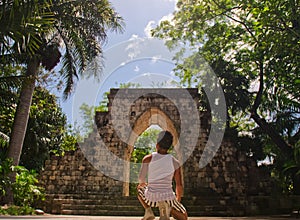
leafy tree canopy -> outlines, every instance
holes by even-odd
[[[67,124],[66,116],[62,111],[62,110],[56,102],[56,97],[50,94],[47,90],[37,87],[36,91],[35,91],[30,112],[29,120],[21,156],[20,165],[24,166],[28,169],[40,170],[43,166],[45,160],[49,157],[50,153],[60,154],[67,150],[71,150],[75,148],[76,140],[76,136],[71,134]],[[4,134],[10,135],[11,130],[11,126],[13,122],[15,111],[16,100],[8,104],[0,107],[0,113],[1,128]],[[1,152],[5,154],[5,151]]]
[[[242,110],[246,110],[252,114],[260,113],[260,118],[274,125],[275,130],[289,143],[294,144],[293,136],[299,141],[300,85],[299,81],[300,41],[300,7],[298,1],[265,0],[261,1],[250,1],[223,0],[219,1],[197,0],[186,1],[180,0],[177,5],[178,9],[174,12],[172,20],[162,22],[153,32],[154,36],[166,39],[168,44],[171,48],[181,44],[186,45],[187,50],[191,50],[195,53],[183,61],[177,63],[177,73],[185,81],[200,82],[199,69],[199,57],[203,57],[211,66],[222,84],[231,117],[236,116]]]
[[[153,36],[165,39],[167,45],[171,48],[181,46],[185,49],[192,51],[192,55],[182,61],[180,54],[175,57],[177,61],[176,72],[181,78],[183,82],[189,84],[198,83],[200,87],[203,78],[201,70],[201,58],[207,61],[219,79],[225,94],[228,111],[228,127],[238,129],[240,135],[244,136],[245,140],[237,140],[244,149],[248,149],[248,154],[259,155],[257,159],[262,157],[262,146],[264,146],[264,153],[276,158],[281,170],[287,160],[295,160],[290,164],[297,163],[298,159],[293,159],[295,154],[299,156],[297,147],[300,139],[300,82],[299,78],[300,66],[300,3],[296,0],[253,0],[249,1],[239,0],[179,0],[176,9],[171,20],[162,21],[152,32]],[[294,187],[299,184],[295,182],[295,176],[300,174],[295,170],[290,176],[294,182]]]

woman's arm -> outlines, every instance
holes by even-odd
[[[174,173],[174,177],[176,185],[176,199],[180,202],[181,200],[182,195],[183,197],[183,187],[181,173],[180,165],[178,161],[174,158],[173,162],[174,164],[175,171]]]
[[[148,167],[152,157],[152,155],[147,155],[143,158],[141,168],[139,174],[139,179],[138,177],[139,183],[138,188],[147,185],[147,181],[146,179],[148,171]]]

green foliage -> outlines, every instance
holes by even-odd
[[[10,180],[9,175],[12,171],[11,162],[11,160],[5,159],[1,159],[0,162],[0,193],[1,197],[5,195],[6,193],[6,188],[10,186],[11,185],[11,181]],[[1,198],[0,201],[1,203]]]
[[[282,176],[281,180],[288,182],[291,175],[293,188],[300,187],[300,183],[295,184],[295,171],[296,159],[282,155],[291,155],[300,139],[300,114],[300,88],[299,84],[300,60],[300,9],[299,1],[281,0],[254,0],[250,1],[238,0],[222,0],[218,1],[202,0],[193,0],[189,1],[179,0],[177,4],[178,9],[173,14],[173,18],[169,21],[163,21],[152,31],[153,36],[166,39],[168,47],[175,48],[184,45],[183,49],[175,56],[176,64],[175,72],[182,79],[182,83],[188,86],[195,85],[201,87],[204,80],[206,71],[203,64],[205,59],[218,77],[225,94],[228,112],[228,131],[239,147],[256,159],[262,159],[265,155],[274,158],[274,176]],[[192,55],[186,58],[182,56],[184,50],[192,51]],[[259,115],[259,121],[253,114]],[[253,118],[256,124],[248,119]],[[231,132],[231,129],[239,132]],[[293,175],[289,173],[293,171]]]
[[[22,51],[27,51],[28,55],[34,54],[39,48],[40,40],[40,36],[49,30],[54,24],[54,14],[48,11],[51,1],[34,1],[32,0],[26,1],[4,0],[0,2],[0,33],[1,31],[0,40],[0,49],[1,53],[6,54],[10,54],[13,47],[19,54]]]
[[[13,191],[14,195],[14,201],[15,205],[22,206],[27,206],[29,207],[35,204],[36,201],[43,200],[45,199],[44,190],[42,187],[37,186],[38,183],[37,174],[35,170],[30,170],[30,171],[25,168],[21,166],[15,166],[17,167],[13,167],[13,172],[16,172],[16,182],[12,184]]]
[[[248,111],[257,95],[252,87],[258,82],[258,75],[263,67],[264,81],[264,96],[260,111],[265,113],[265,118],[278,119],[277,114],[283,121],[288,122],[293,117],[299,124],[299,118],[295,113],[299,112],[299,86],[296,82],[299,77],[299,41],[300,37],[299,24],[299,3],[295,1],[268,0],[252,2],[231,0],[211,1],[191,0],[193,1],[178,1],[178,9],[174,14],[172,21],[163,21],[153,32],[154,36],[167,39],[167,45],[174,48],[181,43],[186,46],[187,50],[194,51],[193,55],[183,60],[181,56],[178,57],[176,71],[184,82],[198,82],[201,86],[201,60],[205,59],[210,65],[220,80],[225,94],[230,116],[233,117],[241,111]],[[259,66],[259,62],[263,62],[263,66]]]
[[[95,112],[108,112],[108,102],[109,102],[108,98],[109,92],[105,92],[103,95],[103,100],[98,104],[100,105],[95,107]]]
[[[24,72],[24,68],[20,66],[4,65],[4,67],[1,63],[0,74],[0,131],[4,133],[9,136],[11,132],[11,128],[13,123],[13,119],[15,114],[16,108],[16,104],[18,101],[18,93],[22,83],[23,78],[25,77],[18,76]]]
[[[102,53],[101,45],[99,45],[107,39],[107,30],[116,31],[122,31],[123,27],[123,20],[113,8],[110,2],[106,0],[100,1],[91,0],[83,1],[79,0],[73,1],[22,1],[6,0],[0,2],[0,29],[1,31],[0,42],[1,64],[10,65],[10,63],[27,64],[29,58],[37,57],[46,70],[51,70],[61,61],[62,63],[60,71],[65,88],[64,93],[65,96],[70,93],[73,87],[74,80],[78,78],[89,62]],[[102,63],[98,63],[97,70],[101,69]],[[62,54],[58,47],[63,47],[64,52]]]
[[[138,138],[135,143],[135,145],[131,156],[130,179],[131,180],[129,188],[130,195],[136,195],[136,190],[138,178],[139,170],[140,172],[140,167],[143,157],[150,153],[155,151],[156,142],[158,133],[162,130],[155,128],[149,128],[143,132]]]
[[[37,176],[38,175],[35,170],[29,170],[24,167],[20,166],[12,166],[12,161],[8,159],[0,162],[0,192],[1,196],[5,196],[7,188],[11,188],[14,194],[14,205],[24,208],[20,209],[14,206],[9,209],[5,209],[0,212],[8,212],[8,213],[16,211],[16,213],[20,213],[27,212],[24,214],[29,214],[27,211],[32,209],[30,207],[34,206],[38,201],[45,199],[44,189],[38,185],[38,181]],[[11,173],[16,173],[16,180],[12,184],[10,177]]]
[[[39,170],[43,167],[44,161],[48,158],[50,153],[61,154],[65,151],[74,150],[76,146],[77,137],[71,133],[70,128],[67,127],[67,123],[66,116],[56,102],[57,98],[53,95],[43,88],[37,86],[33,99],[26,133],[22,152],[20,164],[29,169]],[[0,109],[0,128],[5,134],[10,135],[15,113],[15,107],[18,101],[18,97],[15,93],[12,99],[7,98],[6,101],[1,102]],[[8,145],[8,141],[4,142],[0,137],[1,148],[0,149],[0,158],[4,159],[6,156]],[[17,88],[9,86],[7,90],[12,92]]]
[[[35,209],[31,207],[27,206],[18,206],[12,205],[14,206],[0,207],[0,215],[33,215],[35,213]]]
[[[299,58],[299,53],[295,53],[299,48],[299,28],[297,25],[293,26],[299,15],[296,14],[299,7],[294,8],[296,2],[286,1],[253,1],[250,3],[246,1],[204,1],[194,0],[192,1],[178,1],[179,10],[174,13],[174,17],[172,21],[164,21],[153,31],[154,36],[169,39],[168,44],[171,48],[177,46],[179,41],[190,47],[186,48],[195,52],[192,56],[188,58],[181,64],[178,59],[177,73],[185,81],[199,81],[199,72],[200,68],[199,64],[200,56],[204,58],[211,66],[216,74],[220,77],[220,81],[227,97],[227,104],[231,107],[242,105],[243,109],[248,106],[251,99],[251,93],[249,93],[249,88],[251,81],[255,80],[259,70],[257,63],[263,56],[265,61],[266,86],[265,95],[268,96],[272,95],[272,99],[266,99],[265,102],[272,102],[276,97],[282,101],[285,100],[295,105],[294,101],[299,100],[299,89],[294,86],[297,78]],[[295,94],[294,98],[284,99],[289,94]],[[280,63],[278,56],[284,59]],[[293,88],[287,88],[286,85],[292,85]],[[276,92],[273,90],[275,85],[277,88]],[[235,91],[236,95],[229,95]],[[277,110],[273,103],[273,110]],[[288,79],[285,73],[289,73]],[[237,102],[232,104],[230,100]],[[277,9],[280,5],[282,10]],[[289,54],[288,51],[294,51]]]
[[[119,88],[141,88],[141,84],[137,83],[127,82],[129,83],[120,83]]]
[[[2,65],[0,63],[0,102],[4,105],[6,105],[11,102],[12,99],[16,99],[17,98],[17,94],[21,86],[22,80],[25,78],[21,76],[18,76],[23,73],[24,69],[22,67],[18,66]]]
[[[293,157],[289,160],[291,161],[287,161],[284,166],[284,172],[289,173],[296,176],[300,176],[300,140],[295,146],[293,150]]]
[[[300,194],[299,188],[297,187],[300,183],[300,140],[295,146],[293,149],[293,157],[289,158],[284,161],[283,162],[282,171],[281,171],[283,175],[282,176],[284,179],[280,182],[284,182],[285,183],[284,185],[286,186],[284,190],[290,192],[292,192],[296,194]]]
[[[26,67],[25,78],[23,82],[18,102],[10,102],[18,106],[13,125],[13,132],[0,129],[4,133],[11,134],[8,156],[13,158],[14,164],[19,164],[19,156],[24,145],[23,153],[21,157],[22,164],[30,168],[36,167],[40,169],[50,150],[59,150],[59,142],[63,137],[62,132],[64,128],[65,119],[60,110],[53,107],[53,99],[49,98],[50,106],[42,98],[34,100],[36,106],[31,107],[30,118],[27,127],[27,120],[33,94],[33,90],[37,80],[42,80],[45,75],[43,71],[39,71],[41,66],[50,72],[61,61],[59,73],[63,82],[64,90],[64,98],[68,97],[73,90],[74,83],[79,77],[88,64],[95,58],[102,55],[101,45],[107,38],[107,30],[122,31],[123,20],[114,10],[110,2],[106,0],[100,1],[91,0],[59,1],[24,1],[6,0],[0,2],[0,52],[1,66],[21,65]],[[26,136],[23,144],[23,138],[26,131]],[[99,63],[100,69],[103,63]],[[8,125],[7,130],[12,128]]]
[[[55,154],[56,155],[64,155],[65,152],[70,151],[75,151],[77,148],[77,144],[81,139],[82,137],[71,128],[71,126],[69,126],[69,128],[64,135],[61,143],[60,144],[60,148],[58,149],[51,150],[50,152]]]
[[[83,103],[80,107],[80,111],[83,122],[82,127],[80,130],[84,136],[85,136],[93,131],[93,129],[95,122],[94,123],[95,107],[93,106],[89,106],[85,103]]]
[[[53,95],[49,93],[46,89],[40,88],[36,88],[32,102],[25,139],[24,141],[20,163],[20,165],[24,166],[29,169],[40,170],[43,166],[45,161],[49,156],[50,152],[62,152],[61,144],[66,137],[67,133],[67,121],[66,116],[56,102],[57,98]]]
[[[135,144],[135,149],[145,149],[149,150],[153,152],[155,151],[156,142],[158,134],[161,130],[162,129],[155,128],[151,127],[153,128],[149,128],[142,133],[138,138]],[[137,158],[138,160],[136,161],[141,161],[142,158]]]
[[[50,8],[50,11],[56,14],[55,18],[58,25],[54,26],[55,30],[45,39],[47,42],[46,52],[48,49],[48,45],[55,47],[60,47],[63,38],[64,47],[66,48],[61,60],[62,62],[60,73],[64,81],[64,97],[67,98],[69,94],[73,89],[73,84],[83,72],[86,66],[92,62],[97,56],[101,57],[102,51],[100,43],[104,42],[107,38],[107,31],[122,31],[123,27],[123,20],[113,8],[110,2],[106,0],[102,1],[89,0],[85,1],[79,0],[68,2],[54,1]],[[94,76],[96,76],[97,70],[101,70],[103,62],[96,58],[97,62]]]
[[[5,160],[7,156],[7,152],[9,141],[9,137],[5,134],[0,131],[0,161],[4,161]]]

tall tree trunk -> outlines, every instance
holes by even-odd
[[[15,115],[9,145],[8,153],[7,157],[12,159],[12,162],[15,166],[19,164],[20,158],[22,152],[22,148],[26,132],[32,99],[33,94],[35,87],[36,76],[38,71],[39,63],[38,59],[35,57],[28,62],[27,71],[27,76],[23,82],[21,91],[19,101]],[[10,187],[6,191],[6,195],[4,201],[7,204],[13,204],[13,195]],[[13,173],[10,178],[12,183],[15,182],[15,173]]]
[[[23,142],[25,137],[28,121],[30,111],[30,107],[32,102],[32,98],[35,87],[36,76],[38,71],[39,63],[37,58],[34,58],[29,61],[27,68],[27,76],[23,82],[21,91],[19,101],[14,119],[14,121],[11,135],[9,145],[8,157],[13,160],[13,165],[18,165],[20,158],[22,150]]]

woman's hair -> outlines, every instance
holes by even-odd
[[[158,134],[157,143],[159,146],[160,147],[164,149],[168,149],[172,146],[173,140],[173,135],[168,131],[162,131]]]

